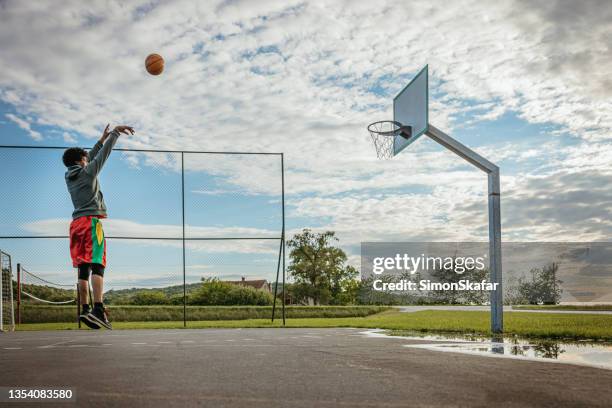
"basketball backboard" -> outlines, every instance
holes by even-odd
[[[412,136],[408,139],[401,137],[394,138],[394,155],[396,155],[417,139],[428,130],[428,66],[426,65],[410,82],[409,84],[400,91],[394,99],[394,121],[401,123],[403,125],[412,127]]]

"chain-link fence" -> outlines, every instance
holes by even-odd
[[[272,283],[285,280],[284,160],[281,153],[222,152],[115,149],[99,176],[100,184],[108,210],[108,218],[103,220],[107,246],[107,265],[104,284],[105,302],[124,320],[182,320],[185,326],[189,320],[199,320],[202,315],[196,298],[203,281],[266,282],[259,290],[267,291],[278,286]],[[73,208],[64,180],[65,169],[61,159],[65,147],[0,146],[0,245],[34,282],[34,290],[47,297],[28,292],[32,297],[20,292],[22,300],[21,320],[25,323],[38,319],[44,314],[47,321],[74,321],[75,305],[43,304],[39,301],[60,302],[44,290],[44,281],[53,283],[49,288],[68,288],[73,294],[77,277],[70,258],[68,233]],[[269,294],[273,319],[276,307],[276,294]],[[284,321],[284,299],[279,299]],[[142,310],[151,303],[157,307]]]

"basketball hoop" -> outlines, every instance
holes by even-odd
[[[412,126],[403,126],[400,122],[386,120],[388,121],[379,121],[371,123],[368,128],[379,159],[391,159],[394,155],[394,142],[397,137],[401,137],[408,140],[412,135]]]

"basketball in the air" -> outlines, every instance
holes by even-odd
[[[145,66],[148,73],[152,75],[159,75],[163,72],[164,66],[164,59],[160,55],[156,54],[151,54],[147,56],[145,62]]]

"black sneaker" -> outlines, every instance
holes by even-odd
[[[94,307],[92,311],[86,316],[90,321],[97,324],[102,327],[112,330],[112,324],[108,321],[107,314],[104,308]]]
[[[86,325],[88,327],[92,329],[100,329],[100,325],[94,321],[90,319],[89,318],[90,311],[85,312],[85,310],[79,317],[80,321]]]

